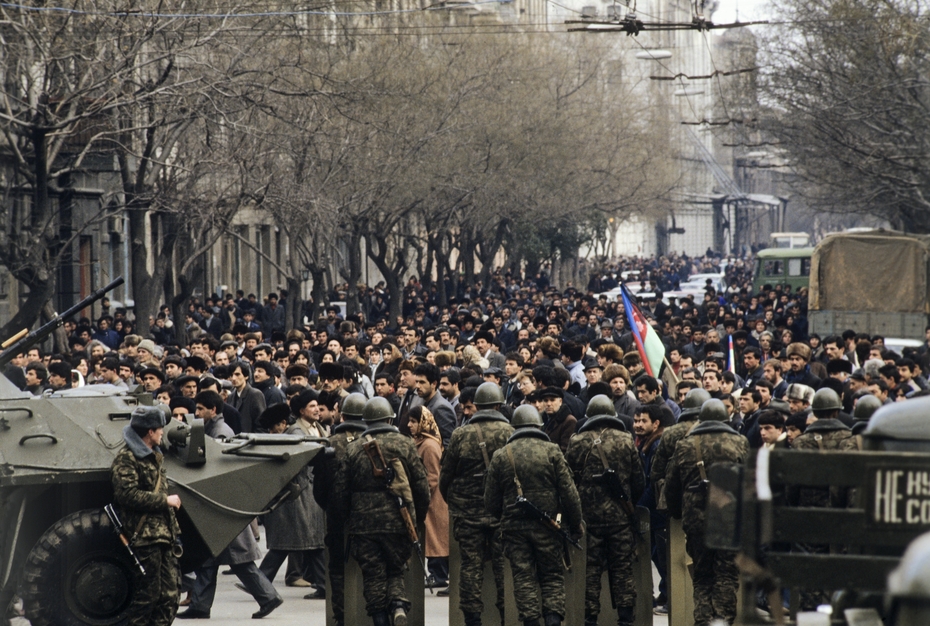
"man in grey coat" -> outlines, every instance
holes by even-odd
[[[242,432],[253,432],[258,425],[258,419],[266,407],[265,398],[262,392],[250,386],[248,382],[251,374],[251,368],[246,362],[238,361],[231,367],[230,376],[230,381],[233,385],[234,391],[228,398],[228,403],[239,412]]]
[[[177,614],[176,619],[208,619],[215,596],[219,565],[229,565],[231,570],[240,579],[242,588],[252,595],[259,604],[259,610],[251,615],[255,619],[264,618],[284,602],[263,572],[255,565],[255,561],[261,557],[261,553],[250,526],[246,527],[217,558],[209,560],[196,571],[196,578],[191,593],[191,602],[186,611]],[[221,416],[223,401],[218,392],[204,391],[195,396],[196,416],[211,427],[204,430],[214,438],[234,436],[232,429],[224,424]]]

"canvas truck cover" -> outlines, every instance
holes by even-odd
[[[928,261],[930,257],[930,236],[911,235],[895,231],[876,230],[862,233],[839,233],[827,236],[814,250],[811,265],[809,304],[810,310],[833,310],[878,312],[891,311],[907,313],[929,313],[930,293],[928,286]]]

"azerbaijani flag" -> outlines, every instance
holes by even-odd
[[[621,294],[627,318],[639,353],[647,373],[652,377],[656,377],[662,366],[665,356],[665,347],[657,333],[648,322],[644,314],[634,302],[632,297],[625,284],[621,284]]]
[[[731,333],[729,336],[729,351],[728,353],[729,369],[731,373],[736,374],[735,359],[733,338]]]

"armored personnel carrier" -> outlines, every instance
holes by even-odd
[[[135,593],[133,558],[120,541],[104,508],[113,501],[109,466],[123,445],[122,431],[136,405],[152,403],[151,395],[130,393],[109,385],[87,386],[36,397],[21,391],[5,377],[0,375],[0,609],[0,623],[6,624],[13,597],[22,597],[25,615],[34,626],[117,625],[125,622],[126,611]],[[204,435],[203,422],[190,416],[190,424],[170,419],[163,440],[170,493],[180,495],[183,504],[178,514],[183,548],[182,569],[190,570],[210,556],[216,556],[257,516],[274,509],[291,494],[291,482],[300,470],[325,450],[325,440],[313,440],[295,435],[244,434],[228,441],[216,441]],[[24,339],[39,340],[52,330],[48,325],[15,343],[0,360],[25,349]],[[49,324],[61,323],[67,313]],[[101,297],[110,286],[91,297]]]

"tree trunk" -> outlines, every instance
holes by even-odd
[[[390,316],[389,323],[393,323],[396,319],[402,315],[403,307],[403,297],[401,281],[394,268],[390,267],[386,260],[388,244],[386,238],[378,235],[367,235],[369,245],[366,248],[368,255],[384,277],[386,289],[390,299]],[[377,244],[377,246],[370,245],[373,243]]]
[[[347,282],[346,305],[345,315],[357,315],[359,311],[359,301],[358,284],[361,277],[362,267],[361,253],[360,250],[361,237],[357,232],[353,232],[350,238],[348,254],[348,273],[344,276]]]
[[[302,317],[303,300],[301,294],[301,283],[295,276],[287,275],[285,279],[288,296],[286,303],[286,330],[297,329],[303,328]]]
[[[23,285],[29,287],[30,291],[25,301],[9,322],[0,329],[0,339],[5,340],[23,329],[31,329],[38,319],[44,308],[55,292],[56,284],[54,277],[50,275],[48,280],[36,281],[31,284],[20,278],[14,272],[14,277],[18,278]]]
[[[325,301],[327,289],[326,282],[326,272],[325,268],[319,267],[311,267],[309,269],[313,283],[311,294],[312,304],[310,312],[310,326],[315,328],[322,303]]]
[[[188,341],[185,320],[187,309],[186,305],[189,299],[193,294],[195,285],[197,281],[196,277],[189,277],[180,273],[177,277],[177,282],[179,287],[171,301],[172,314],[174,318],[174,333],[176,341],[181,345],[187,345]]]

